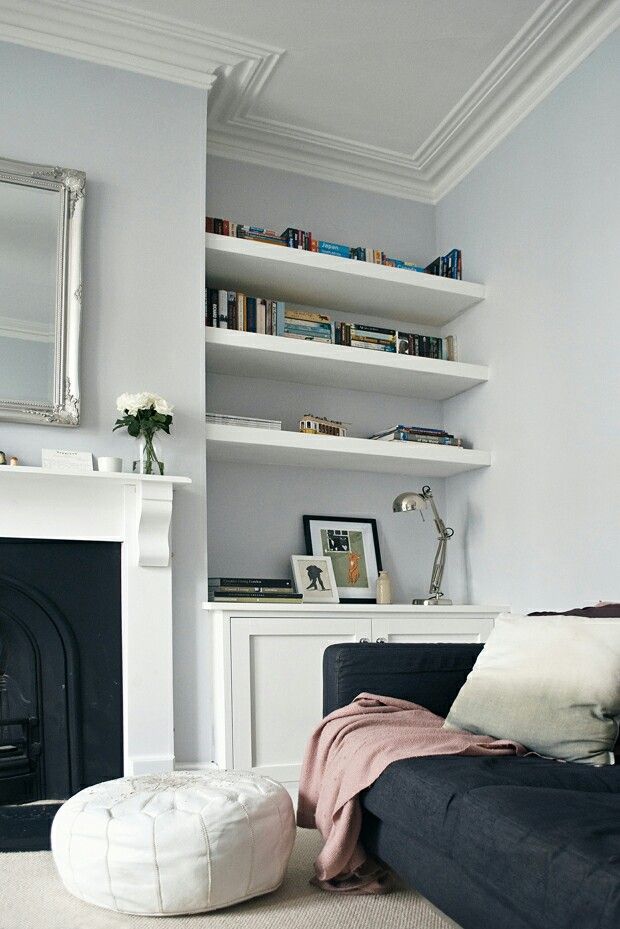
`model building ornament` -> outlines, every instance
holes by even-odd
[[[347,433],[347,424],[342,422],[315,416],[314,414],[305,414],[299,422],[299,432],[319,435],[328,435],[342,437],[346,437]]]

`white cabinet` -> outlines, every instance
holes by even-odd
[[[221,767],[253,770],[285,783],[297,782],[306,741],[322,714],[322,658],[325,650],[330,644],[360,641],[411,642],[483,642],[488,637],[500,608],[464,607],[431,608],[402,605],[326,605],[289,607],[269,604],[209,604],[204,605],[213,626],[214,682],[214,761]]]

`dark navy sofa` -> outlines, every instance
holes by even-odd
[[[391,764],[362,797],[363,817],[362,841],[369,853],[380,859],[464,929],[620,929],[620,765],[603,767],[557,762],[536,757],[443,757],[405,759]],[[324,714],[345,705],[363,691],[411,700],[445,716],[483,646],[459,644],[346,644],[329,646],[324,655]]]

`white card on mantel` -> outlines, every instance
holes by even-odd
[[[44,469],[67,473],[87,473],[93,471],[93,457],[92,453],[67,450],[53,449],[42,449],[42,467]]]

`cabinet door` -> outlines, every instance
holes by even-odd
[[[313,729],[322,717],[322,661],[324,649],[332,644],[370,639],[371,623],[369,618],[333,615],[328,618],[324,614],[299,618],[262,616],[255,618],[231,617],[232,713],[234,768],[250,769],[283,782],[293,782],[299,779],[300,767],[306,743]]]
[[[469,613],[457,614],[452,611],[450,615],[441,612],[441,606],[428,613],[412,614],[401,616],[396,615],[373,618],[371,636],[373,641],[411,643],[430,643],[453,642],[474,643],[486,641],[493,627],[494,617],[488,614],[473,614]]]

